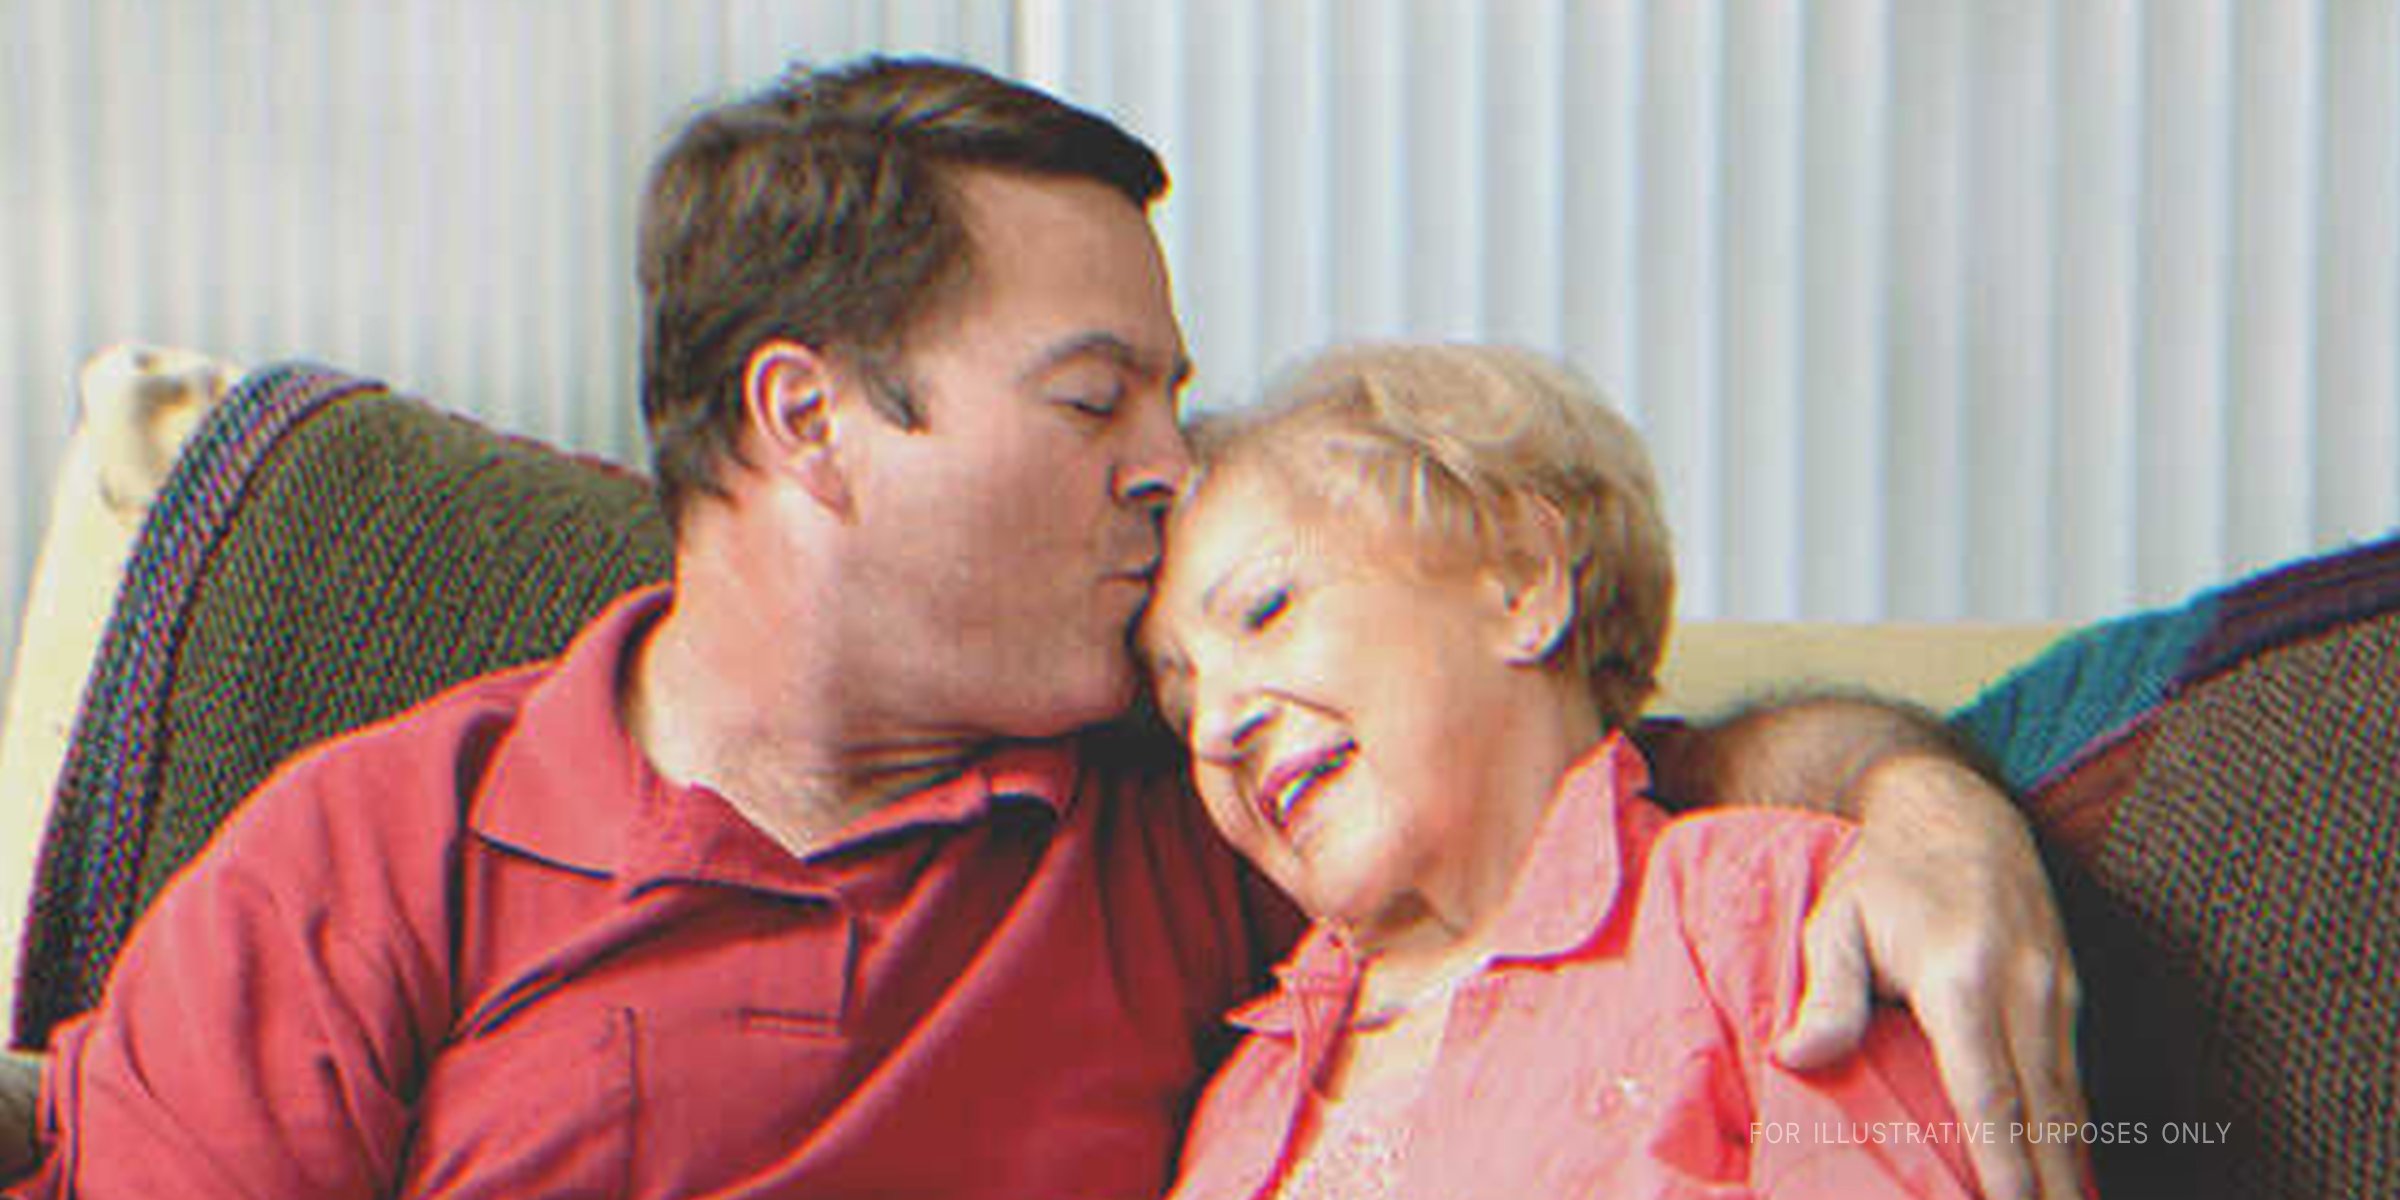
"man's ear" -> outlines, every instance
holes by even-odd
[[[1488,570],[1489,581],[1501,610],[1501,651],[1511,662],[1529,666],[1546,660],[1567,636],[1576,614],[1577,599],[1564,521],[1554,506],[1536,497],[1519,501],[1501,560]]]
[[[834,454],[835,424],[832,397],[839,380],[830,361],[816,350],[788,339],[773,339],[754,348],[743,370],[744,421],[766,461],[762,465],[771,471],[791,479],[832,512],[845,515],[850,511],[851,497],[847,481]]]

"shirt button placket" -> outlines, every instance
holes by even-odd
[[[802,910],[793,929],[779,939],[773,953],[774,969],[761,971],[753,983],[747,1011],[750,1021],[830,1037],[843,1034],[857,942],[856,920],[838,894],[828,891],[806,895],[797,901]]]

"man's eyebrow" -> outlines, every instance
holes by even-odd
[[[1070,337],[1048,348],[1020,376],[1021,381],[1030,382],[1068,361],[1087,356],[1102,358],[1149,377],[1163,380],[1171,391],[1179,389],[1193,376],[1194,367],[1188,356],[1177,350],[1169,360],[1148,353],[1118,335],[1105,331],[1092,331]]]

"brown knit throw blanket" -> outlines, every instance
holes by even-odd
[[[352,377],[308,366],[281,366],[246,378],[197,431],[148,516],[97,660],[45,833],[20,972],[15,1044],[42,1047],[56,1023],[93,1005],[132,920],[243,798],[296,749],[397,713],[473,675],[552,656],[614,596],[669,573],[670,541],[647,482],[638,476],[499,433]]]

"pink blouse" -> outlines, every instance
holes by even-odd
[[[1399,1094],[1355,1096],[1335,1110],[1316,1088],[1350,1024],[1363,963],[1339,937],[1317,928],[1278,972],[1282,987],[1231,1017],[1249,1035],[1205,1093],[1187,1141],[1176,1197],[1741,1196],[1972,1196],[1969,1138],[1994,1132],[1954,1121],[1921,1034],[1903,1011],[1880,1011],[1859,1055],[1828,1071],[1800,1075],[1774,1064],[1768,1048],[1801,999],[1801,923],[1817,890],[1850,843],[1852,828],[1831,818],[1782,809],[1712,812],[1673,821],[1641,795],[1649,779],[1639,752],[1617,735],[1566,773],[1497,924],[1492,961],[1453,992],[1442,1046],[1426,1074]]]

